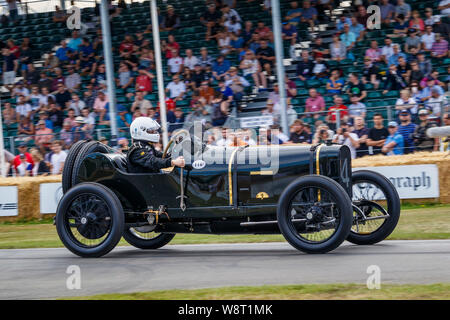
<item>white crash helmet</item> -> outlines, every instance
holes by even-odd
[[[132,139],[145,141],[152,142],[159,142],[160,136],[158,132],[160,125],[154,120],[150,118],[146,117],[138,117],[131,123],[130,128],[130,132]]]

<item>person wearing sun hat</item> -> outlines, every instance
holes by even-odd
[[[382,153],[386,154],[387,155],[403,155],[404,153],[404,139],[402,135],[398,132],[398,126],[397,122],[393,121],[388,122],[388,127],[389,135],[386,140],[384,145],[382,148]]]

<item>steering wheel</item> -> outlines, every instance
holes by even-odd
[[[165,158],[169,152],[171,146],[172,148],[170,153],[173,154],[176,152],[181,155],[181,152],[183,149],[187,151],[189,150],[192,157],[196,152],[202,153],[205,151],[206,145],[197,136],[191,135],[189,131],[185,129],[181,129],[175,133],[172,137],[164,150],[162,158]]]
[[[186,139],[190,139],[190,134],[187,130],[183,129],[181,129],[175,133],[170,140],[165,148],[163,153],[162,158],[165,158],[167,155],[170,147],[173,145],[172,150],[178,147],[179,146],[181,146],[182,142],[188,140]]]

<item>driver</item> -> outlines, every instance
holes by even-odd
[[[160,169],[173,166],[184,167],[185,165],[185,159],[181,156],[173,160],[170,157],[162,159],[162,153],[156,150],[153,144],[159,142],[160,136],[158,132],[160,125],[153,119],[146,117],[138,117],[131,123],[130,130],[132,141],[132,145],[127,154],[128,171],[131,173],[157,173]]]

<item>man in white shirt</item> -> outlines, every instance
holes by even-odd
[[[12,92],[12,96],[16,97],[16,102],[19,102],[19,98],[22,94],[27,100],[30,94],[29,90],[25,87],[23,85],[23,81],[19,81],[17,85],[14,88]]]
[[[21,115],[19,116],[29,117],[32,110],[31,105],[26,102],[26,100],[25,96],[21,95],[19,97],[19,102],[16,107],[16,112],[18,116]]]
[[[381,52],[381,58],[385,61],[383,62],[387,63],[390,57],[394,54],[392,40],[391,38],[385,38],[385,46],[382,47]],[[399,49],[400,51],[400,46]]]
[[[186,88],[184,83],[180,81],[178,74],[173,76],[173,81],[168,84],[166,88],[166,93],[169,93],[169,97],[175,101],[180,100],[182,100],[185,92],[186,92]]]
[[[184,66],[189,68],[190,70],[194,70],[195,65],[199,63],[199,61],[197,57],[193,56],[193,54],[191,49],[188,49],[184,52],[186,53],[186,57],[184,59]]]
[[[437,9],[440,10],[441,15],[444,16],[450,16],[450,0],[444,0],[440,1]]]
[[[237,12],[237,11],[231,8],[227,5],[224,5],[221,10],[222,12],[222,18],[224,22],[229,21],[233,18],[231,17],[235,17],[236,21],[240,22],[242,20]]]
[[[424,50],[429,51],[430,51],[435,41],[435,35],[432,31],[432,27],[431,25],[427,25],[426,28],[425,33],[421,36],[421,40],[422,44]]]
[[[80,99],[78,95],[79,94],[73,93],[72,95],[72,99],[69,106],[69,109],[73,109],[75,111],[75,115],[78,116],[81,114],[81,110],[85,108],[86,106],[85,102],[81,100]]]
[[[172,51],[172,59],[171,57],[168,61],[169,70],[169,74],[175,74],[180,73],[183,69],[183,58],[181,58],[178,54],[178,50],[174,49]]]
[[[66,152],[62,150],[62,142],[57,140],[52,143],[52,147],[51,147],[53,152],[51,156],[50,160],[52,167],[52,174],[61,174],[64,166],[65,161],[67,156]]]
[[[356,149],[360,147],[359,138],[357,134],[350,132],[348,123],[342,123],[340,128],[337,129],[337,134],[334,135],[332,142],[335,143],[342,145],[345,145],[349,147],[351,152],[351,158],[354,159],[356,158]]]

